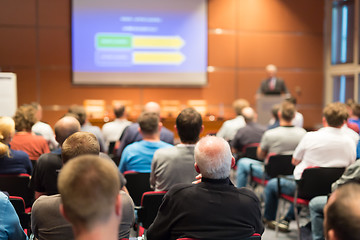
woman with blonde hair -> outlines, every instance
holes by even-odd
[[[32,165],[28,155],[24,152],[11,149],[9,144],[11,141],[15,133],[15,124],[13,119],[9,117],[0,117],[0,174],[18,174],[23,173],[32,174]]]

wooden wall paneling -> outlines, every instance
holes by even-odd
[[[321,106],[323,97],[323,72],[320,70],[314,71],[310,71],[306,70],[300,72],[292,71],[291,72],[287,71],[283,71],[278,74],[285,80],[285,81],[290,91],[297,99],[299,104],[317,104]]]
[[[83,99],[104,99],[107,105],[111,105],[111,101],[115,99],[120,99],[131,100],[135,104],[139,104],[140,94],[140,89],[136,88],[115,88],[111,86],[82,86],[72,85],[70,78],[70,69],[41,69],[41,82],[42,102],[43,102],[49,105],[57,104],[60,105],[83,104]]]
[[[39,25],[42,26],[56,26],[69,27],[70,29],[70,7],[71,1],[59,0],[37,0],[38,2],[38,9]]]
[[[314,32],[321,33],[323,30],[324,8],[324,1],[316,0],[318,1],[308,0],[297,1],[287,0],[240,0],[239,2],[237,18],[239,30],[244,31],[257,31],[262,32],[273,31],[280,32],[284,31],[301,32]]]
[[[0,58],[0,66],[36,66],[36,33],[35,28],[29,27],[0,27],[0,31],[1,35],[0,40],[0,47],[1,51]]]
[[[208,37],[208,66],[225,67],[235,67],[236,65],[236,35],[232,34],[209,34]]]
[[[18,25],[25,26],[34,26],[36,23],[36,0],[3,0],[0,4],[0,25],[7,25],[20,26]]]
[[[234,89],[236,78],[236,74],[235,70],[224,71],[221,70],[217,71],[208,73],[209,80],[209,84],[204,88],[203,93],[203,98],[207,100],[209,113],[216,116],[223,117],[233,117],[232,104],[236,97],[236,89]]]
[[[249,34],[241,35],[238,39],[238,50],[237,54],[239,67],[264,67],[268,64],[272,63],[278,66],[278,68],[312,68],[321,69],[323,65],[323,52],[322,48],[323,44],[323,40],[321,35],[306,35],[262,33],[260,34]]]
[[[48,66],[59,66],[64,67],[71,68],[71,63],[70,40],[70,31],[66,28],[39,28],[39,59],[41,67]]]
[[[250,69],[242,70],[244,71],[239,71],[237,74],[238,80],[238,84],[237,89],[239,98],[244,98],[248,100],[250,102],[251,106],[255,108],[256,106],[255,96],[258,89],[260,85],[262,80],[266,78],[265,67],[262,67],[264,68],[254,70]]]
[[[12,72],[16,73],[17,77],[17,88],[18,102],[18,106],[35,101],[36,101],[37,97],[36,70],[37,69],[30,67],[19,68],[21,67],[17,68],[14,68]]]
[[[208,28],[211,29],[219,28],[224,29],[235,29],[236,25],[237,0],[208,0]]]

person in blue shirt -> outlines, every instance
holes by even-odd
[[[32,173],[32,164],[27,153],[19,150],[12,150],[9,144],[11,141],[15,133],[15,123],[13,119],[9,117],[0,117],[0,174],[19,174],[23,173],[31,175]]]
[[[21,226],[20,223],[18,216],[14,208],[8,198],[4,193],[0,191],[0,239],[5,240],[27,240],[28,238]]]
[[[119,167],[120,172],[124,173],[126,171],[134,171],[138,172],[147,173],[151,172],[151,164],[154,154],[156,150],[161,148],[172,147],[172,145],[167,143],[160,140],[160,130],[163,124],[160,122],[159,115],[153,112],[143,112],[140,116],[138,120],[139,126],[139,130],[143,138],[141,141],[132,143],[125,148],[122,154]]]

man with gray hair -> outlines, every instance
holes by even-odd
[[[272,64],[268,64],[265,69],[268,76],[265,80],[263,80],[260,87],[257,92],[258,94],[273,95],[279,95],[285,93],[285,94],[289,93],[289,92],[283,80],[282,79],[277,77],[277,67]]]
[[[264,228],[261,219],[261,212],[259,200],[251,190],[244,188],[238,189],[234,187],[229,178],[231,167],[235,165],[235,160],[232,156],[229,144],[222,138],[212,136],[208,136],[201,139],[195,146],[195,169],[202,174],[202,179],[200,183],[196,184],[179,184],[172,187],[165,196],[156,218],[147,231],[147,239],[151,240],[158,239],[175,239],[183,237],[202,239],[240,239],[249,237],[256,233],[262,235]]]

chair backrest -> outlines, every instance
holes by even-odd
[[[12,175],[8,174],[10,175],[0,175],[0,189],[1,191],[5,191],[9,193],[9,195],[22,197],[24,199],[26,207],[30,207],[32,204],[34,197],[34,192],[30,189],[29,185],[30,181],[30,175],[26,174]]]
[[[316,196],[325,195],[331,193],[331,187],[332,183],[339,179],[344,172],[346,168],[335,168],[315,167],[313,168],[308,168],[303,171],[301,179],[297,182],[298,190],[298,197],[309,200]]]
[[[258,160],[257,155],[257,149],[259,145],[259,143],[251,143],[253,144],[248,144],[244,146],[242,151],[244,155],[244,157],[245,157]]]
[[[157,214],[159,208],[162,202],[163,198],[166,193],[166,191],[148,191],[150,192],[145,192],[142,196],[141,203],[141,207],[138,212],[138,222],[143,224],[141,225],[146,229],[152,224]]]
[[[30,216],[29,214],[25,212],[25,203],[23,199],[23,198],[15,196],[9,196],[9,199],[15,210],[19,218],[21,225],[24,228],[22,229],[26,229],[30,230]]]
[[[243,239],[238,239],[241,240],[261,240],[261,235],[257,233],[254,233],[253,235],[247,238]],[[176,240],[198,240],[200,239],[192,238],[179,238]]]
[[[140,206],[143,193],[152,190],[150,187],[150,173],[142,173],[130,171],[128,172],[124,172],[124,175],[127,181],[126,186],[132,199],[133,199],[135,206]]]
[[[268,177],[273,178],[274,178],[280,175],[292,175],[295,166],[291,163],[292,159],[292,155],[273,155],[269,157],[268,162],[265,166],[265,171]]]

